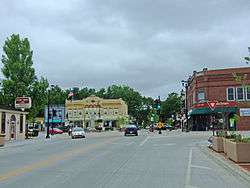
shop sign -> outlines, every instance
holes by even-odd
[[[240,116],[250,116],[250,108],[240,108]]]

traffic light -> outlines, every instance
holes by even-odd
[[[160,110],[160,100],[159,99],[155,99],[154,102],[154,107],[156,110]]]

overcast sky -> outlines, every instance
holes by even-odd
[[[181,80],[186,78],[195,70],[200,70],[206,67],[210,69],[219,68],[245,66],[242,58],[248,54],[247,48],[250,44],[250,0],[244,0],[57,0],[44,0],[40,1],[30,0],[0,0],[0,43],[2,47],[6,38],[13,33],[18,33],[23,37],[28,37],[34,52],[34,65],[37,75],[47,77],[51,84],[57,84],[62,87],[83,86],[98,88],[114,84],[126,84],[140,91],[143,95],[155,97],[159,95],[163,97],[173,91],[179,92],[181,88]]]

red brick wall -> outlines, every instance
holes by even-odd
[[[193,94],[194,90],[196,92],[201,88],[205,90],[205,99],[208,100],[226,101],[227,100],[226,91],[227,93],[227,88],[233,86],[233,87],[242,86],[242,84],[246,85],[250,85],[250,68],[246,67],[248,68],[235,68],[231,69],[211,70],[204,71],[197,73],[195,73],[192,77],[190,81],[190,85],[188,91],[188,106],[189,110],[190,110],[193,104]],[[237,128],[240,130],[250,130],[250,117],[240,117],[237,122]],[[237,73],[239,75],[247,75],[245,80],[242,82],[237,82],[233,76],[233,73]],[[246,102],[240,102],[238,107],[250,107],[250,103],[245,101]]]

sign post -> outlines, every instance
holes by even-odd
[[[215,129],[214,131],[215,123],[215,115],[214,111],[218,102],[216,101],[208,101],[207,103],[209,107],[213,113],[211,117],[212,119],[213,133],[213,137],[215,134],[214,133]]]

